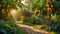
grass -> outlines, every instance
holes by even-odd
[[[41,25],[34,25],[36,28],[40,29],[44,26]],[[49,30],[50,34],[58,34],[60,33],[52,31],[50,32]],[[45,28],[44,29],[45,31]],[[46,29],[46,31],[47,31],[47,30]]]
[[[37,28],[40,29],[41,27],[41,25],[33,25]]]
[[[16,28],[16,33],[14,34],[26,34],[26,33],[23,29],[18,26]]]
[[[50,34],[59,34],[56,32],[52,32],[54,31],[50,32]]]

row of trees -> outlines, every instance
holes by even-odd
[[[49,18],[51,18],[51,14],[58,14],[59,16],[60,12],[59,13],[60,9],[59,11],[60,7],[60,0],[33,0],[30,4],[30,11],[36,12],[34,13],[36,14],[40,13],[40,14],[44,15],[44,16],[49,14]],[[20,7],[25,8],[23,7],[22,6],[21,0],[0,0],[0,14],[1,18],[0,19],[3,18],[1,19],[5,19],[2,17],[6,16],[11,9],[12,8],[18,9],[16,8]]]

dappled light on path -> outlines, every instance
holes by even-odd
[[[39,29],[38,29],[33,26],[31,26],[23,24],[16,24],[18,25],[24,29],[27,33],[28,34],[49,34],[49,32]]]

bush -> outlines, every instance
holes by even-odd
[[[2,19],[0,22],[1,26],[0,24],[0,33],[9,34],[25,34],[25,32],[15,24],[13,23],[15,22],[6,21],[5,23]]]
[[[32,17],[32,21],[34,22],[31,23],[36,24],[40,24],[38,25],[42,24],[42,19],[37,16],[33,16],[35,17]]]
[[[4,29],[0,28],[0,34],[7,34],[7,31]]]
[[[47,26],[49,27],[47,27],[49,31],[54,31],[59,32],[60,31],[60,27],[59,23],[60,22],[54,21],[49,25]]]

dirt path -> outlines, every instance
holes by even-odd
[[[49,34],[49,32],[42,30],[37,29],[33,26],[31,26],[23,24],[16,24],[19,26],[23,28],[27,33],[28,34]]]

